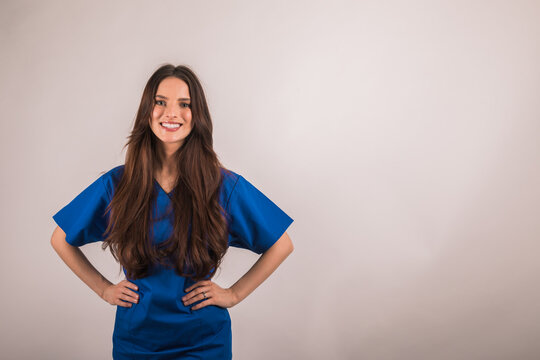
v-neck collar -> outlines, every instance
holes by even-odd
[[[170,197],[173,192],[174,192],[174,188],[168,193],[166,192],[155,178],[153,178],[154,183],[157,185],[158,189],[166,195]]]

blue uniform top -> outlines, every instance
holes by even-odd
[[[159,265],[150,275],[140,279],[126,279],[138,286],[139,301],[130,307],[117,306],[113,336],[113,359],[232,359],[232,342],[231,321],[228,310],[212,304],[196,310],[190,308],[199,302],[185,306],[181,299],[186,294],[184,290],[194,282],[178,275],[172,270]],[[242,176],[234,172],[228,174],[222,170],[223,178],[219,200],[228,215],[228,245],[250,250],[258,254],[265,252],[279,239],[294,220]],[[66,234],[66,241],[76,247],[103,240],[109,217],[104,211],[112,199],[116,187],[122,176],[124,165],[119,165],[103,174],[54,215],[53,219]],[[154,179],[154,187],[157,194],[153,208],[153,221],[150,232],[155,244],[164,241],[171,235],[173,216],[172,212],[171,193],[166,193]]]

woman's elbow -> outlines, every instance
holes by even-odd
[[[283,239],[287,249],[289,253],[292,253],[294,250],[294,246],[291,239],[290,238],[286,232],[285,232],[283,236],[284,239]]]
[[[56,249],[59,245],[66,243],[66,235],[64,231],[58,226],[57,226],[53,232],[51,236],[50,242],[52,247]]]

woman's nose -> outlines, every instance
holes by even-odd
[[[165,111],[165,116],[169,118],[174,118],[178,117],[178,111],[173,107],[167,107]]]

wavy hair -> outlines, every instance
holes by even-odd
[[[150,77],[144,89],[133,128],[126,144],[127,149],[123,174],[115,190],[113,198],[106,211],[110,211],[110,218],[102,248],[109,246],[113,256],[125,269],[127,278],[136,279],[149,275],[157,264],[174,269],[177,274],[198,281],[210,275],[211,271],[218,268],[227,249],[228,236],[226,214],[219,202],[219,191],[223,176],[221,170],[228,172],[221,164],[213,149],[212,122],[202,85],[192,70],[184,65],[176,66],[165,64],[157,69]],[[170,194],[174,221],[172,235],[159,244],[152,240],[151,230],[154,219],[152,208],[158,192],[154,185],[154,171],[162,168],[163,156],[159,140],[152,131],[150,124],[157,89],[162,80],[171,76],[183,80],[188,86],[191,100],[192,130],[174,155],[175,162],[178,170],[174,190]]]

